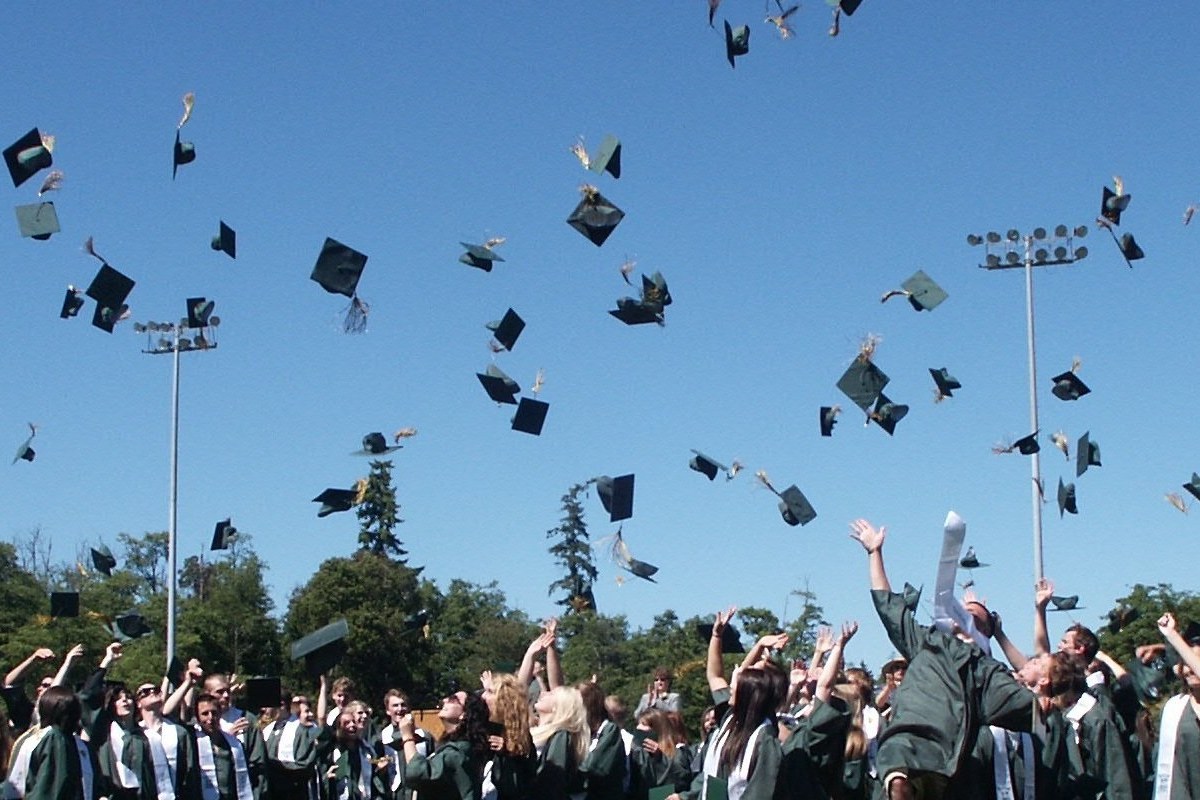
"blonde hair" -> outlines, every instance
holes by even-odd
[[[527,691],[523,691],[515,676],[505,673],[493,676],[493,691],[495,696],[493,715],[494,721],[504,724],[504,749],[511,754],[525,756],[532,752],[532,743],[530,737],[530,717]]]
[[[851,761],[863,758],[867,752],[869,743],[863,727],[863,709],[868,705],[865,701],[862,685],[858,681],[852,680],[847,683],[841,683],[834,686],[831,692],[847,704],[851,717],[851,722],[846,734],[843,756],[845,761]]]
[[[532,729],[531,733],[535,746],[542,747],[557,731],[564,730],[570,735],[570,747],[576,757],[576,764],[581,764],[587,755],[591,734],[581,693],[573,687],[560,686],[551,690],[554,700],[554,709],[549,721]]]

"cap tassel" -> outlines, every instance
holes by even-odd
[[[544,373],[544,368],[539,368],[535,376],[531,391],[535,396],[539,394],[544,385],[545,376]]]
[[[50,134],[42,133],[40,136],[42,145],[49,153],[53,153],[56,142],[56,137]]]
[[[1188,514],[1189,507],[1181,496],[1176,493],[1173,492],[1165,494],[1165,499],[1175,508],[1184,514]]]
[[[343,319],[343,332],[349,334],[364,334],[367,329],[367,320],[370,309],[369,305],[354,295]]]
[[[354,501],[354,505],[359,505],[364,502],[368,484],[368,480],[365,478],[359,478],[354,485],[355,496]]]
[[[594,203],[599,195],[599,191],[597,187],[593,185],[584,183],[580,185],[579,190],[586,202]]]
[[[1183,215],[1183,223],[1186,227],[1190,222],[1197,209],[1197,205],[1191,204],[1187,206]]]
[[[880,336],[873,334],[867,334],[860,345],[859,352],[857,358],[864,363],[870,363],[875,351],[882,340]]]
[[[577,157],[584,169],[590,169],[590,159],[586,150],[583,137],[579,136],[576,142],[570,147],[570,151]]]
[[[829,36],[836,37],[840,34],[840,20],[841,10],[840,5],[833,8],[833,17],[831,26],[829,30]]]
[[[47,176],[38,192],[38,198],[47,192],[60,189],[65,176],[63,172],[59,170],[54,170]]]
[[[992,446],[991,451],[994,454],[1009,454],[1015,451],[1015,445],[1010,442],[1001,442]]]
[[[404,439],[414,437],[418,432],[415,427],[406,427],[398,430],[393,434],[394,440],[397,444]]]
[[[1113,175],[1113,181],[1115,194],[1118,198],[1124,195],[1124,185],[1122,177],[1119,175]]]
[[[193,92],[188,92],[183,95],[182,100],[184,111],[182,116],[177,125],[177,130],[181,129],[190,119],[195,103],[195,96]]]
[[[755,472],[755,476],[759,483],[765,487],[770,491],[777,496],[780,494],[772,484],[766,471],[761,469]]]
[[[84,244],[84,249],[86,253],[98,259],[102,264],[107,265],[108,261],[95,250],[94,245],[93,237],[89,236]]]
[[[620,273],[625,282],[629,285],[633,285],[629,277],[635,268],[637,262],[633,259],[627,257],[620,267]]]
[[[734,479],[740,471],[744,469],[744,464],[739,460],[735,458],[727,471],[726,480],[729,481]]]
[[[1064,431],[1058,431],[1051,435],[1051,441],[1064,455],[1068,462],[1070,458],[1069,449],[1069,441]]]

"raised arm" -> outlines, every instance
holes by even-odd
[[[546,634],[549,642],[546,648],[546,677],[550,689],[554,689],[564,685],[563,674],[557,648],[557,619],[552,617],[546,622]]]
[[[715,692],[728,689],[729,685],[724,676],[724,670],[722,658],[722,634],[730,620],[736,612],[736,607],[732,606],[725,611],[718,611],[713,624],[707,652],[706,667],[706,675],[711,692]]]
[[[327,724],[328,700],[328,681],[326,673],[322,672],[319,679],[319,685],[315,719],[318,728],[324,728]]]
[[[826,657],[833,647],[834,643],[834,637],[831,628],[824,626],[820,626],[817,631],[812,658],[809,667],[810,674],[815,674],[819,676],[822,666]]]
[[[882,548],[886,535],[886,527],[874,528],[866,519],[858,519],[852,523],[850,536],[861,544],[868,555],[869,573],[872,590],[891,592],[891,586],[886,573],[882,553]]]
[[[66,678],[73,663],[84,655],[84,649],[82,644],[77,644],[71,648],[66,655],[59,669],[56,673],[52,681],[52,686],[61,686],[66,684]]]
[[[833,687],[842,668],[845,646],[858,630],[858,622],[849,622],[842,625],[840,636],[836,637],[827,659],[818,679],[813,698],[827,703],[831,696]]]
[[[1053,583],[1042,577],[1035,585],[1034,650],[1035,655],[1043,655],[1051,652],[1049,638],[1047,630],[1046,609],[1054,590]]]
[[[1121,681],[1127,677],[1128,673],[1124,666],[1102,650],[1098,650],[1096,655],[1096,659],[1102,662],[1109,668],[1113,675],[1114,682]]]
[[[1182,662],[1188,666],[1195,674],[1200,675],[1200,657],[1177,630],[1174,616],[1167,612],[1158,619],[1157,624],[1160,631],[1168,643],[1176,650]]]
[[[42,647],[36,650],[27,658],[7,673],[4,680],[4,686],[9,687],[13,686],[20,682],[25,675],[35,662],[50,659],[54,657],[54,653],[51,649]]]
[[[1020,670],[1028,659],[1025,655],[1009,638],[1004,631],[1001,616],[997,613],[993,615],[994,627],[994,638],[1001,648],[1006,658],[1014,669]]]
[[[534,676],[534,665],[538,656],[545,650],[549,642],[544,626],[542,632],[532,640],[527,648],[517,672],[517,682],[527,689]]]
[[[770,650],[783,648],[787,645],[789,637],[786,633],[764,635],[753,645],[744,658],[741,666],[744,670],[760,662]]]
[[[194,692],[195,687],[203,677],[203,671],[199,660],[194,658],[189,660],[187,668],[178,687],[164,702],[162,712],[163,716],[173,716],[177,709],[183,708],[185,710],[191,706],[190,698]]]

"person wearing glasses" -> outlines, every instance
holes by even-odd
[[[156,787],[170,786],[176,798],[190,798],[198,785],[198,765],[194,740],[188,728],[162,716],[164,701],[162,688],[150,683],[145,683],[136,688],[135,697],[141,727],[145,733],[153,765]],[[175,692],[180,697],[190,689],[190,682],[185,682]],[[157,797],[163,798],[166,794],[160,790]]]
[[[8,710],[8,717],[16,733],[38,728],[36,705],[43,692],[52,686],[62,685],[73,662],[82,656],[84,652],[82,644],[77,644],[66,655],[57,673],[53,676],[45,676],[39,679],[32,704],[26,694],[24,687],[24,677],[32,668],[34,664],[55,658],[54,652],[48,648],[39,648],[5,675],[3,686],[0,691]]]
[[[404,716],[398,725],[404,757],[406,785],[414,789],[421,800],[480,800],[483,768],[491,754],[488,741],[487,725],[489,714],[485,701],[477,695],[459,691],[444,698],[438,715],[443,725],[444,735],[433,753],[427,757],[417,754],[414,735],[415,723],[411,715]]]
[[[262,800],[266,795],[266,785],[265,774],[266,752],[261,730],[254,715],[237,708],[231,703],[231,684],[228,676],[223,673],[213,673],[204,678],[204,692],[215,699],[221,728],[240,742],[244,749],[249,771],[249,779],[253,790],[254,800]]]

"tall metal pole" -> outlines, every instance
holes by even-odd
[[[176,327],[174,331],[172,400],[172,414],[168,545],[168,574],[166,669],[168,675],[175,655],[176,622],[177,568],[177,516],[178,470],[179,413],[180,360],[179,349],[180,329]]]
[[[1027,235],[1024,239],[1025,249],[1024,263],[1025,275],[1027,344],[1028,356],[1030,425],[1035,434],[1039,431],[1039,422],[1037,392],[1033,280],[1033,237]],[[1031,458],[1032,485],[1031,490],[1032,502],[1034,570],[1035,583],[1043,578],[1042,501],[1044,490],[1042,483],[1040,469],[1040,453],[1034,452]]]

